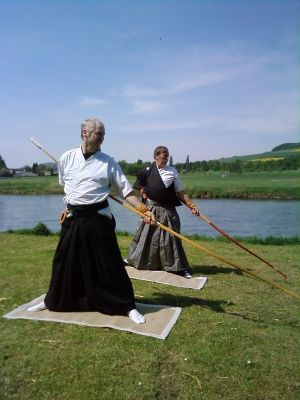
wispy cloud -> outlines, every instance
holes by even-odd
[[[163,119],[154,121],[150,121],[136,122],[135,124],[121,125],[115,128],[119,131],[127,133],[153,133],[176,132],[180,131],[185,132],[192,129],[197,129],[201,128],[206,127],[215,122],[215,119],[208,119],[200,121],[195,120],[191,121],[179,120],[174,118],[169,120]]]
[[[164,103],[157,101],[137,100],[133,102],[133,113],[137,113],[137,114],[141,113],[143,114],[162,111],[166,108],[166,103]]]
[[[79,100],[75,105],[79,107],[84,107],[88,108],[89,107],[93,107],[105,105],[109,103],[109,101],[100,98],[87,96],[84,96],[79,99]]]
[[[116,92],[119,96],[126,98],[137,98],[156,97],[172,95],[180,93],[185,93],[206,87],[213,86],[238,80],[245,79],[250,76],[264,70],[265,66],[273,62],[276,55],[272,51],[267,54],[263,54],[243,47],[241,43],[232,45],[231,43],[226,47],[209,47],[188,48],[178,53],[168,54],[162,55],[146,54],[144,58],[144,63],[150,64],[147,73],[144,78],[140,75],[131,82],[124,85],[121,89]]]
[[[141,86],[133,84],[129,84],[123,87],[120,91],[120,95],[123,97],[132,98],[136,98],[155,97],[166,96],[186,92],[199,88],[207,86],[216,84],[229,79],[230,75],[228,71],[216,71],[209,73],[207,71],[203,72],[199,71],[196,76],[189,76],[182,71],[181,73],[181,77],[170,82],[170,78],[167,77],[162,86],[157,83],[157,87],[155,87],[156,83],[155,81],[153,87]]]

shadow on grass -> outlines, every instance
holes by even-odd
[[[242,275],[243,273],[237,269],[233,268],[216,266],[217,265],[191,265],[191,268],[192,272],[197,274],[204,275],[226,274],[234,273],[238,275]]]
[[[260,321],[255,317],[251,317],[247,315],[236,312],[229,312],[224,308],[226,307],[235,305],[235,303],[229,301],[223,300],[211,300],[198,298],[179,295],[174,295],[166,293],[154,292],[153,294],[154,300],[156,304],[162,304],[167,305],[173,307],[179,307],[184,308],[193,306],[197,306],[219,313],[225,313],[225,314],[241,318],[245,320],[250,320],[256,322]],[[151,302],[153,305],[153,299],[143,299],[143,302],[150,304]]]

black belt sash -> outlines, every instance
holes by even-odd
[[[83,205],[82,204],[78,205],[67,204],[67,209],[74,215],[81,215],[86,216],[91,215],[96,213],[100,210],[108,207],[109,205],[108,200],[104,200],[104,201],[98,203]]]

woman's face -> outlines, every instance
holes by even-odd
[[[161,168],[167,165],[169,157],[169,153],[164,151],[165,152],[161,152],[159,155],[155,156],[156,164],[158,168]]]

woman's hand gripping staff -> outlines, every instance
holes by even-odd
[[[186,205],[191,211],[192,213],[193,214],[197,216],[201,215],[200,214],[199,208],[192,202],[187,202]]]

